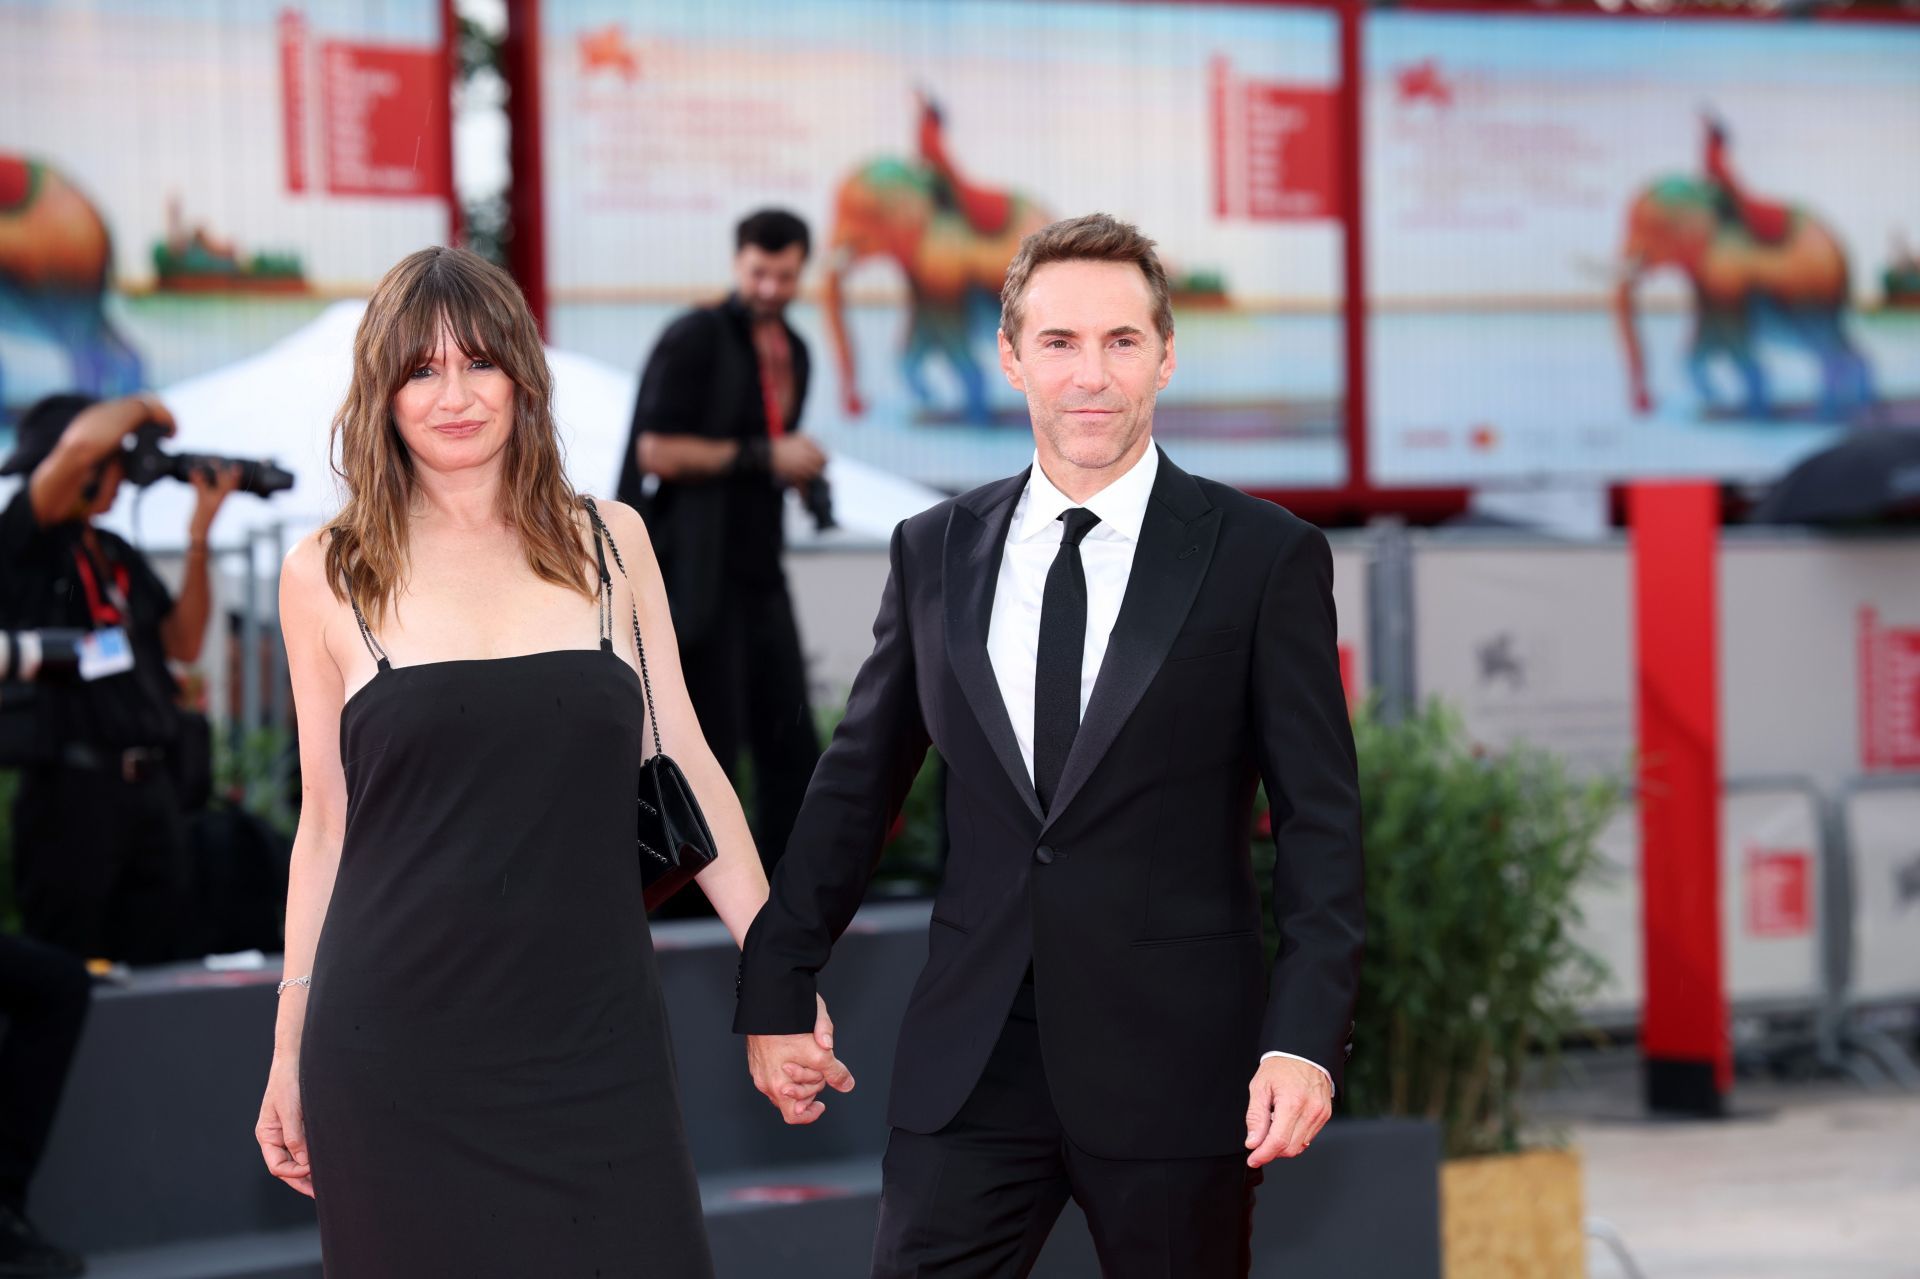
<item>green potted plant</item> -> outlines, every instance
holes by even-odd
[[[1364,708],[1355,718],[1366,859],[1367,937],[1354,1039],[1340,1104],[1346,1115],[1426,1118],[1440,1125],[1446,1159],[1441,1175],[1443,1245],[1449,1279],[1480,1275],[1579,1274],[1584,1268],[1577,1155],[1552,1148],[1530,1149],[1520,1102],[1528,1072],[1550,1069],[1558,1045],[1576,1029],[1577,1007],[1604,979],[1604,965],[1575,941],[1579,888],[1604,865],[1596,840],[1624,794],[1620,780],[1577,778],[1556,755],[1527,745],[1490,753],[1471,743],[1457,714],[1435,701],[1394,722]]]

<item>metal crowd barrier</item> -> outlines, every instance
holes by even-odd
[[[1818,790],[1807,777],[1753,777],[1730,779],[1723,788],[1720,864],[1724,981],[1732,1014],[1752,1029],[1749,1044],[1763,1048],[1784,1047],[1809,1040],[1832,996],[1832,968],[1829,957],[1836,926],[1828,883],[1834,858]],[[1600,836],[1607,871],[1589,883],[1578,898],[1584,918],[1577,931],[1581,941],[1608,965],[1610,977],[1581,1011],[1582,1021],[1592,1029],[1620,1031],[1639,1025],[1644,999],[1644,947],[1637,801],[1629,801]]]
[[[1841,928],[1833,954],[1833,998],[1822,1026],[1821,1053],[1823,1063],[1868,1084],[1894,1083],[1920,1090],[1920,1067],[1895,1032],[1912,1032],[1920,1022],[1920,772],[1849,777],[1831,803],[1829,821],[1837,851],[1835,892]]]

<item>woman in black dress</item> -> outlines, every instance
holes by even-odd
[[[284,982],[274,1058],[257,1135],[271,1171],[317,1200],[326,1270],[333,1279],[511,1276],[707,1276],[711,1271],[635,854],[635,780],[651,734],[627,614],[637,604],[661,738],[693,784],[721,853],[698,881],[738,943],[768,891],[739,803],[703,740],[685,692],[665,596],[642,521],[629,507],[577,498],[564,477],[550,407],[550,377],[531,315],[506,273],[461,250],[427,249],[404,259],[378,286],[356,335],[352,386],[333,426],[347,497],[339,516],[287,556],[280,603],[300,728],[303,800],[290,877]],[[787,1104],[797,1113],[818,1106],[819,1077],[798,1078]]]

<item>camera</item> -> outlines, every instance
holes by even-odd
[[[80,629],[44,628],[14,631],[0,630],[0,683],[77,682],[80,677],[80,646],[86,632]]]
[[[224,465],[237,465],[241,471],[239,489],[263,498],[293,487],[295,477],[272,462],[193,453],[167,453],[160,447],[165,433],[160,423],[148,422],[137,428],[123,456],[124,473],[128,482],[143,488],[165,477],[189,483],[195,470],[206,471]]]

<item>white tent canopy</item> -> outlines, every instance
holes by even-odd
[[[239,543],[249,531],[282,524],[288,545],[325,521],[338,508],[341,493],[328,461],[329,424],[348,387],[353,339],[365,303],[345,300],[330,306],[307,326],[250,358],[164,389],[159,393],[179,424],[169,450],[269,459],[296,476],[294,487],[268,500],[238,493],[225,504],[212,533],[217,544]],[[611,496],[630,424],[638,376],[579,354],[548,348],[547,357],[554,376],[554,409],[571,482],[578,491]],[[898,522],[940,500],[940,493],[849,459],[835,457],[827,469],[841,530],[818,538],[796,500],[789,500],[789,540],[797,544],[885,540]],[[182,545],[194,497],[190,486],[165,479],[138,494],[127,488],[103,524],[152,549],[162,550]]]

